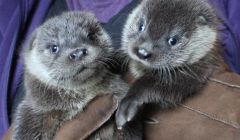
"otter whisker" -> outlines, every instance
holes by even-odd
[[[146,26],[146,30],[148,30],[150,25],[152,21],[152,19],[150,19]]]
[[[190,75],[193,75],[193,78],[194,76],[197,80],[201,81],[201,78],[193,71],[192,70],[187,64],[183,64],[185,69],[186,67],[187,69],[188,70]]]
[[[188,71],[185,67],[179,67],[179,71],[186,76],[196,79],[194,78],[196,77],[189,72]]]
[[[158,69],[157,67],[157,73],[159,73],[159,75],[161,78],[160,79],[162,80],[159,80],[159,83],[162,83],[163,79],[163,70],[160,66]],[[154,73],[153,72],[153,74],[154,74]]]
[[[112,62],[110,63],[112,66],[119,65],[120,65],[120,61],[119,63],[118,61],[113,59],[114,58],[105,57],[101,60],[109,62]]]
[[[173,66],[169,65],[170,68],[173,72],[173,81],[174,83],[172,84],[176,84],[177,76],[177,74],[175,68]]]
[[[173,80],[172,76],[171,71],[167,65],[167,69],[169,74],[170,84],[174,83],[173,82]]]
[[[165,82],[167,82],[168,81],[166,73],[166,68],[164,67],[161,69],[163,70],[163,74],[161,75],[163,75],[163,79],[161,79]]]
[[[124,71],[128,69],[129,61],[130,63],[130,58],[126,58],[125,60],[124,58],[123,65],[123,69]]]
[[[109,66],[106,62],[100,60],[96,60],[96,61],[106,67],[110,67]]]

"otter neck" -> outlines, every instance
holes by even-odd
[[[25,72],[24,79],[25,77],[24,82],[27,96],[26,97],[29,102],[33,105],[44,110],[62,109],[63,110],[76,109],[78,110],[82,108],[82,106],[88,102],[98,94],[98,91],[103,87],[99,87],[98,84],[106,82],[107,77],[108,75],[106,71],[107,70],[102,70],[101,73],[96,74],[85,83],[81,85],[79,85],[79,88],[73,89],[66,89],[63,87],[57,87],[49,85],[48,84],[43,82],[38,79],[33,75],[28,72]]]

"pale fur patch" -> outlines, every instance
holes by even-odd
[[[132,75],[136,78],[139,78],[144,75],[144,70],[143,72],[144,68],[140,66],[140,65],[133,61],[131,61],[129,65],[130,71]]]
[[[197,28],[191,37],[189,42],[184,52],[185,52],[185,56],[181,56],[184,57],[180,59],[184,59],[183,58],[187,59],[187,63],[190,64],[192,64],[199,61],[202,58],[214,47],[214,44],[217,38],[217,32],[213,29],[212,29],[207,26],[202,26]]]
[[[142,15],[138,13],[142,12],[141,11],[142,5],[141,3],[139,6],[134,9],[132,13],[130,13],[127,19],[129,19],[125,22],[127,23],[124,25],[122,37],[122,43],[123,49],[127,54],[127,49],[126,49],[128,44],[127,42],[129,41],[128,34],[131,33],[136,32],[137,28],[136,19],[135,17],[138,15]]]
[[[36,77],[38,79],[45,83],[48,83],[51,78],[50,76],[50,72],[49,72],[47,67],[42,64],[40,60],[42,59],[40,58],[38,53],[37,52],[36,47],[34,47],[32,51],[29,53],[25,59],[26,70]]]

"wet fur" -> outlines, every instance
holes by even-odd
[[[123,31],[122,44],[122,51],[127,56],[125,61],[129,62],[128,68],[135,81],[126,96],[122,101],[116,115],[116,122],[119,127],[123,126],[135,116],[142,105],[152,103],[158,104],[161,108],[169,108],[174,107],[182,103],[183,100],[197,93],[206,83],[213,72],[219,65],[221,58],[219,55],[217,40],[218,33],[217,28],[218,21],[213,9],[203,0],[144,0],[129,16]],[[184,45],[174,46],[171,48],[165,43],[168,36],[180,32],[187,33],[182,36],[182,40],[186,41]],[[152,57],[146,60],[139,59],[136,55],[134,50],[139,47],[143,47],[152,53]],[[138,33],[139,20],[143,18],[146,23],[145,31]]]
[[[82,12],[69,12],[48,20],[34,32],[29,42],[24,54],[25,69],[24,74],[24,82],[26,91],[26,95],[23,101],[18,107],[15,119],[13,125],[13,140],[28,140],[32,139],[41,140],[39,139],[52,140],[56,132],[65,121],[70,120],[78,113],[83,111],[84,108],[94,97],[105,94],[113,94],[118,100],[122,99],[128,89],[128,85],[121,80],[119,76],[114,75],[107,70],[105,61],[109,60],[107,55],[111,54],[111,42],[108,36],[97,21],[93,14]],[[130,135],[128,131],[124,131],[122,137],[117,137],[119,132],[115,128],[114,123],[109,122],[109,124],[104,125],[97,133],[89,138],[92,139],[98,138],[109,139],[129,139]],[[69,54],[73,51],[80,48],[87,48],[89,52],[87,56],[78,61],[69,61]],[[56,54],[52,54],[49,47],[54,44],[60,45],[60,51]],[[94,34],[94,40],[90,41],[87,37],[89,32]],[[135,137],[138,137],[142,134],[139,134]],[[135,136],[131,134],[131,138]]]

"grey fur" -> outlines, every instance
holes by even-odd
[[[128,85],[122,81],[119,77],[108,72],[105,66],[105,61],[108,61],[108,55],[111,54],[111,40],[93,14],[86,12],[69,12],[48,20],[34,32],[28,44],[29,45],[25,51],[24,58],[25,66],[24,79],[26,91],[26,95],[22,103],[19,105],[14,122],[13,140],[24,140],[37,139],[50,140],[54,138],[55,133],[64,121],[72,119],[77,113],[81,112],[86,105],[96,96],[104,94],[114,94],[119,101],[125,94],[128,89]],[[104,129],[104,127],[100,132],[106,131],[105,137],[98,133],[99,138],[112,139],[116,131],[113,124]],[[82,57],[78,59],[69,56],[73,53],[83,49],[87,49],[87,53]],[[57,53],[51,49],[58,45],[58,49]]]
[[[181,103],[186,98],[194,94],[203,87],[212,73],[218,66],[218,64],[221,59],[218,55],[217,42],[217,37],[218,33],[217,29],[218,21],[215,12],[206,1],[202,0],[143,0],[142,2],[129,16],[123,31],[122,42],[122,49],[129,60],[129,70],[136,79],[129,91],[127,95],[122,101],[116,115],[116,122],[119,127],[123,126],[128,121],[132,119],[134,115],[138,112],[138,108],[144,104],[153,103],[157,103],[163,108],[167,108],[175,106]],[[174,37],[178,42],[174,45],[168,44],[170,38]]]

